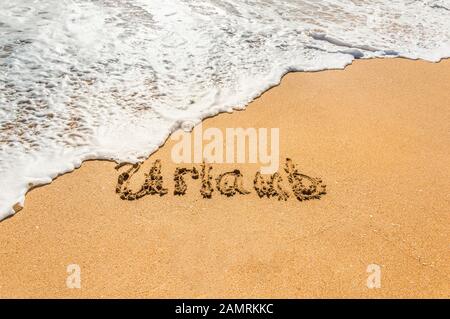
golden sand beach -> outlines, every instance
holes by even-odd
[[[165,196],[148,195],[133,201],[122,200],[115,191],[118,177],[126,168],[115,169],[116,163],[105,161],[89,161],[73,172],[59,177],[48,185],[36,188],[28,193],[24,209],[0,223],[0,297],[81,297],[220,298],[401,297],[450,297],[450,61],[431,63],[401,59],[357,60],[344,70],[332,70],[313,73],[288,73],[279,85],[269,90],[242,111],[218,115],[203,122],[203,128],[251,127],[280,128],[280,161],[290,157],[302,173],[321,178],[327,186],[327,193],[319,199],[301,202],[292,197],[279,201],[275,198],[259,198],[252,186],[259,164],[213,164],[212,176],[234,169],[239,169],[250,194],[227,197],[214,192],[211,199],[201,198],[200,181],[186,178],[188,188],[185,196],[174,196],[173,174],[176,167],[184,166],[171,162],[171,149],[175,142],[170,140],[146,161],[133,182],[134,188],[144,180],[144,174],[156,159],[161,159],[164,185],[169,191]],[[69,289],[66,284],[69,264],[78,264],[81,270],[81,289]],[[382,286],[370,290],[367,285],[369,265],[380,265]]]

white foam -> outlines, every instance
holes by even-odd
[[[23,204],[26,191],[33,185],[48,183],[59,174],[70,171],[87,159],[110,159],[118,161],[139,161],[157,149],[169,134],[186,120],[197,122],[206,117],[235,108],[241,108],[265,90],[279,82],[282,75],[289,71],[312,71],[344,67],[356,58],[394,56],[435,61],[450,55],[450,0],[433,1],[355,0],[288,1],[284,0],[212,0],[204,1],[172,0],[168,1],[134,0],[17,0],[0,1],[0,220],[13,213],[12,206],[17,202]]]

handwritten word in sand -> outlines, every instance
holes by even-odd
[[[315,199],[320,199],[322,195],[326,194],[326,186],[320,178],[314,178],[299,172],[296,166],[288,157],[285,164],[283,176],[277,172],[271,175],[263,175],[258,171],[256,174],[253,181],[253,189],[260,198],[269,198],[273,197],[279,200],[286,200],[292,195],[300,201]],[[193,179],[201,181],[200,193],[203,198],[212,198],[213,193],[216,189],[219,194],[229,197],[237,195],[246,195],[252,193],[244,185],[244,177],[240,170],[237,169],[220,174],[214,178],[212,174],[212,166],[203,162],[199,170],[194,166],[190,168],[177,167],[174,173],[174,187],[173,194],[181,196],[185,195],[188,188],[186,180],[189,176]],[[141,164],[134,164],[127,170],[119,175],[116,190],[122,200],[136,200],[148,195],[157,195],[162,196],[168,194],[168,189],[164,187],[164,183],[161,171],[161,160],[156,160],[153,164],[148,173],[145,173],[145,178],[144,182],[137,191],[131,189],[130,183],[133,176],[141,169]],[[288,183],[283,182],[285,177]],[[117,169],[122,166],[120,164]]]

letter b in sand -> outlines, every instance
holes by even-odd
[[[77,264],[69,264],[67,267],[67,271],[68,275],[66,281],[66,286],[70,289],[75,289],[73,288],[80,289],[81,287],[81,269],[79,265]]]
[[[375,264],[369,264],[366,271],[370,274],[367,279],[367,285],[368,289],[381,288],[381,268],[379,265]]]

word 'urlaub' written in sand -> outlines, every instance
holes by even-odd
[[[280,200],[286,200],[292,195],[300,201],[315,199],[320,199],[322,195],[326,194],[326,186],[320,178],[314,178],[304,174],[300,173],[291,159],[287,158],[284,169],[286,176],[288,187],[284,182],[283,176],[277,172],[271,175],[263,175],[259,172],[256,173],[253,182],[253,187],[257,194],[261,198],[265,197],[269,198],[274,197]],[[199,171],[195,166],[188,168],[184,168],[177,167],[174,173],[174,195],[185,195],[188,187],[185,179],[188,175],[193,179],[201,179],[200,193],[203,198],[211,198],[215,189],[222,195],[230,197],[237,194],[246,195],[252,193],[244,185],[243,174],[237,169],[220,174],[214,179],[212,172],[212,166],[203,162]],[[135,164],[130,168],[119,175],[116,190],[122,200],[135,200],[143,197],[147,195],[157,195],[162,196],[168,194],[168,189],[164,187],[164,182],[161,173],[161,164],[160,160],[156,160],[153,164],[148,173],[145,174],[145,181],[137,191],[133,191],[130,186],[131,178],[140,170],[141,164]]]

